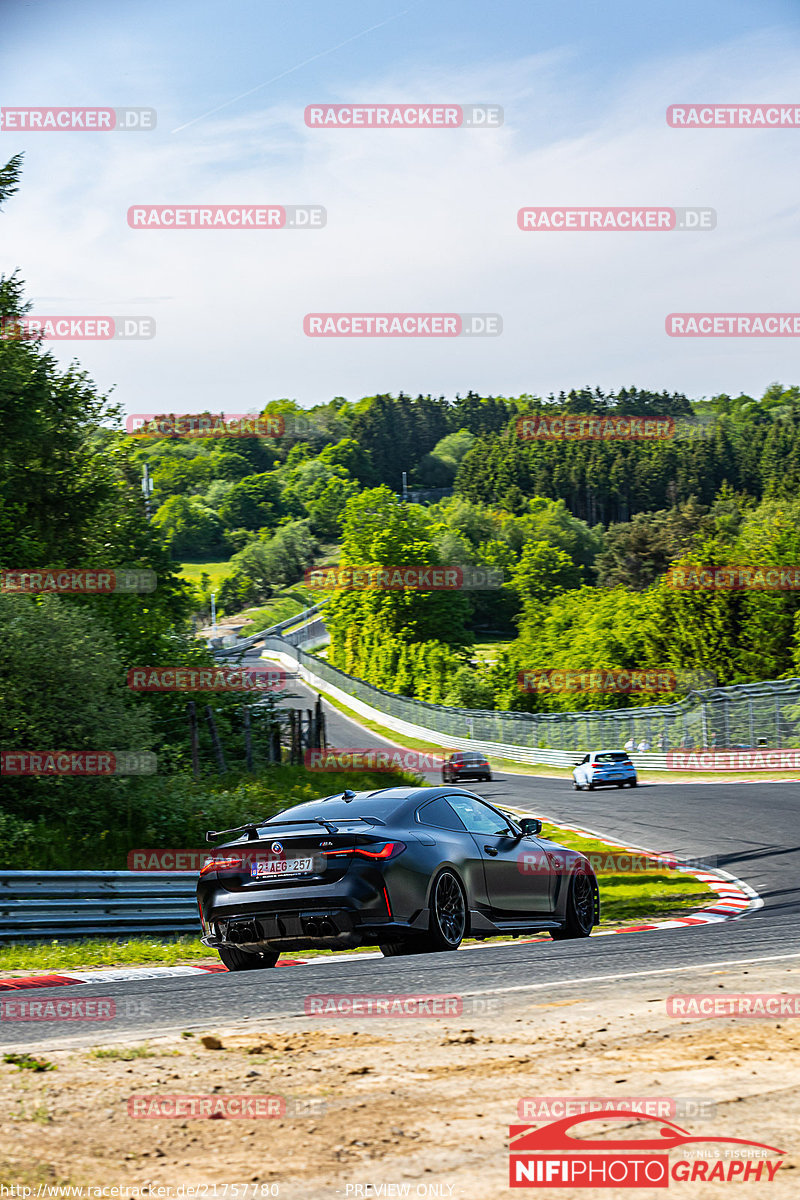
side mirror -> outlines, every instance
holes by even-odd
[[[542,831],[542,821],[535,818],[523,818],[517,822],[524,836],[537,836]]]

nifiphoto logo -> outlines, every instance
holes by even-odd
[[[517,216],[517,225],[523,231],[646,232],[687,231],[709,231],[716,228],[717,212],[711,207],[591,207],[520,207]]]
[[[156,109],[149,107],[6,107],[0,108],[0,130],[7,132],[121,132],[152,131],[157,127]]]
[[[303,332],[310,337],[484,337],[501,336],[503,329],[503,319],[498,313],[423,313],[391,312],[375,313],[353,312],[308,313],[303,319]]]
[[[712,1135],[696,1136],[663,1114],[639,1113],[624,1104],[620,1107],[563,1116],[540,1126],[512,1125],[509,1132],[509,1183],[510,1187],[601,1188],[667,1188],[674,1182],[773,1182],[786,1152],[768,1144],[747,1139]]]
[[[306,127],[318,129],[410,129],[421,130],[467,128],[487,129],[502,126],[504,119],[504,109],[498,104],[385,103],[313,104],[306,106],[304,116]]]

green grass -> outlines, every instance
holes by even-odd
[[[21,1070],[29,1070],[37,1073],[54,1070],[56,1069],[54,1064],[44,1059],[39,1059],[26,1052],[22,1053],[5,1053],[3,1056],[3,1062],[10,1065],[15,1065]]]
[[[162,1057],[165,1051],[156,1052],[150,1049],[146,1042],[142,1045],[118,1047],[96,1048],[90,1051],[90,1056],[99,1059],[106,1059],[124,1061],[131,1061],[142,1058]]]
[[[496,661],[501,651],[505,649],[510,643],[509,639],[498,634],[496,637],[474,643],[470,648],[470,652],[471,656],[476,658],[483,663],[492,663]]]
[[[201,574],[206,573],[211,579],[212,589],[218,587],[225,576],[231,573],[231,566],[229,561],[215,562],[184,562],[179,565],[179,574],[193,584],[200,586]]]
[[[248,609],[236,615],[254,622],[252,629],[242,629],[240,636],[246,637],[253,633],[291,618],[308,606],[305,601],[297,599],[284,595],[272,599],[262,606]]]

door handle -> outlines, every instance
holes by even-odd
[[[496,847],[489,845],[484,845],[484,850],[491,856],[495,856],[498,854],[498,850]]]

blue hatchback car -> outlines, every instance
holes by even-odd
[[[636,787],[638,782],[636,770],[627,752],[623,751],[597,751],[586,755],[583,759],[573,770],[573,789],[578,790],[592,790],[598,786]]]

